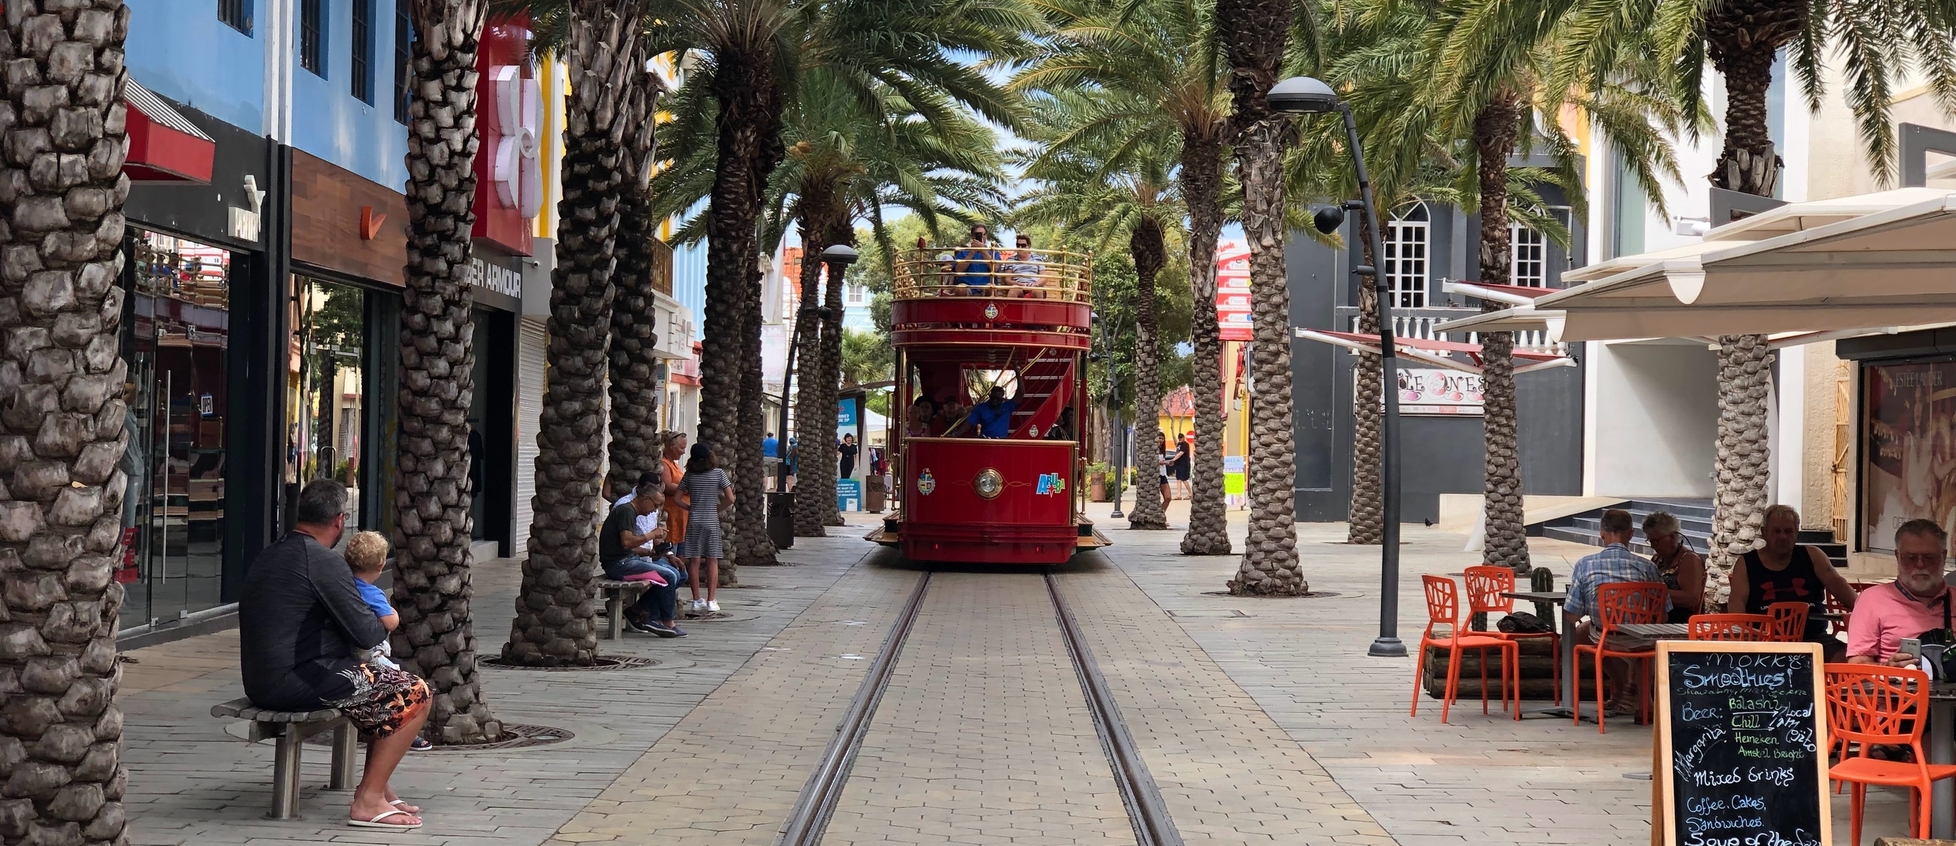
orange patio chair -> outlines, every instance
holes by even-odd
[[[1853,784],[1851,799],[1851,844],[1859,846],[1868,784],[1910,789],[1911,838],[1929,837],[1931,804],[1927,799],[1934,781],[1956,776],[1956,765],[1927,765],[1920,738],[1928,716],[1928,675],[1920,671],[1873,665],[1830,663],[1825,665],[1828,727],[1830,739],[1860,744],[1859,755],[1843,758],[1828,771],[1832,780]],[[1913,753],[1914,762],[1887,761],[1869,757],[1873,746],[1908,746]]]
[[[1804,602],[1780,602],[1768,604],[1766,612],[1773,622],[1773,640],[1781,642],[1799,642],[1804,639],[1807,619],[1810,612],[1810,606]]]
[[[1632,661],[1635,675],[1643,676],[1654,667],[1656,654],[1654,649],[1637,651],[1610,649],[1609,637],[1622,625],[1657,623],[1663,620],[1669,590],[1663,582],[1620,582],[1603,584],[1597,587],[1595,624],[1599,631],[1596,644],[1577,644],[1574,648],[1574,689],[1580,691],[1583,653],[1591,653],[1596,686],[1598,734],[1605,731],[1604,661],[1608,658],[1620,658]],[[1649,718],[1651,684],[1642,684],[1639,706],[1640,721]],[[1573,722],[1580,724],[1580,704],[1572,702]]]
[[[1491,626],[1497,615],[1513,614],[1514,599],[1502,594],[1516,592],[1516,579],[1514,571],[1506,567],[1490,566],[1466,567],[1464,580],[1470,611],[1474,614],[1486,614]],[[1555,631],[1543,632],[1505,632],[1492,630],[1474,633],[1516,641],[1547,638],[1551,647],[1555,704],[1560,704],[1560,672],[1562,667],[1559,636]],[[1556,621],[1543,621],[1553,626]]]
[[[1479,650],[1481,672],[1481,695],[1484,715],[1488,713],[1487,682],[1488,649],[1496,650],[1501,656],[1501,679],[1503,708],[1507,710],[1511,690],[1514,697],[1514,719],[1520,720],[1519,679],[1519,647],[1515,641],[1465,631],[1459,616],[1459,605],[1456,585],[1451,578],[1430,575],[1422,576],[1430,619],[1420,639],[1411,713],[1416,717],[1423,681],[1424,664],[1429,646],[1446,648],[1449,654],[1447,678],[1443,697],[1442,722],[1447,722],[1451,703],[1457,698],[1458,676],[1464,650]],[[1445,636],[1435,636],[1435,626],[1446,626],[1448,630]]]
[[[1694,641],[1737,641],[1764,642],[1774,640],[1776,625],[1774,617],[1763,614],[1693,614],[1688,621],[1688,638]]]

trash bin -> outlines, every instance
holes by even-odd
[[[869,512],[880,512],[884,510],[885,488],[883,481],[884,477],[880,475],[871,475],[865,481],[865,510]]]
[[[770,492],[766,494],[767,501],[766,524],[768,534],[776,549],[787,549],[792,547],[794,538],[793,531],[793,504],[794,494],[790,492]]]

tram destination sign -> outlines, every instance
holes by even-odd
[[[1658,643],[1658,714],[1653,773],[1653,842],[1669,846],[1826,846],[1831,843],[1830,810],[1824,743],[1825,713],[1823,658],[1817,643],[1663,642]]]

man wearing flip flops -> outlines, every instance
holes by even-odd
[[[239,607],[242,676],[246,695],[256,707],[281,711],[310,711],[335,707],[371,738],[363,777],[355,789],[348,826],[405,830],[421,827],[420,808],[407,803],[392,791],[388,781],[423,725],[430,704],[426,682],[397,668],[362,663],[352,656],[354,647],[370,650],[386,639],[386,632],[357,589],[352,571],[334,547],[344,535],[348,497],[345,486],[327,478],[309,482],[300,493],[293,532],[257,555],[249,567]]]

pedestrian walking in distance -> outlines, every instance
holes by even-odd
[[[726,472],[719,468],[711,449],[706,444],[693,444],[681,488],[689,498],[687,532],[679,553],[687,562],[693,599],[692,610],[696,613],[717,612],[718,563],[723,556],[723,536],[720,512],[721,505],[733,503],[735,496]],[[705,599],[701,598],[702,584],[705,589]]]

